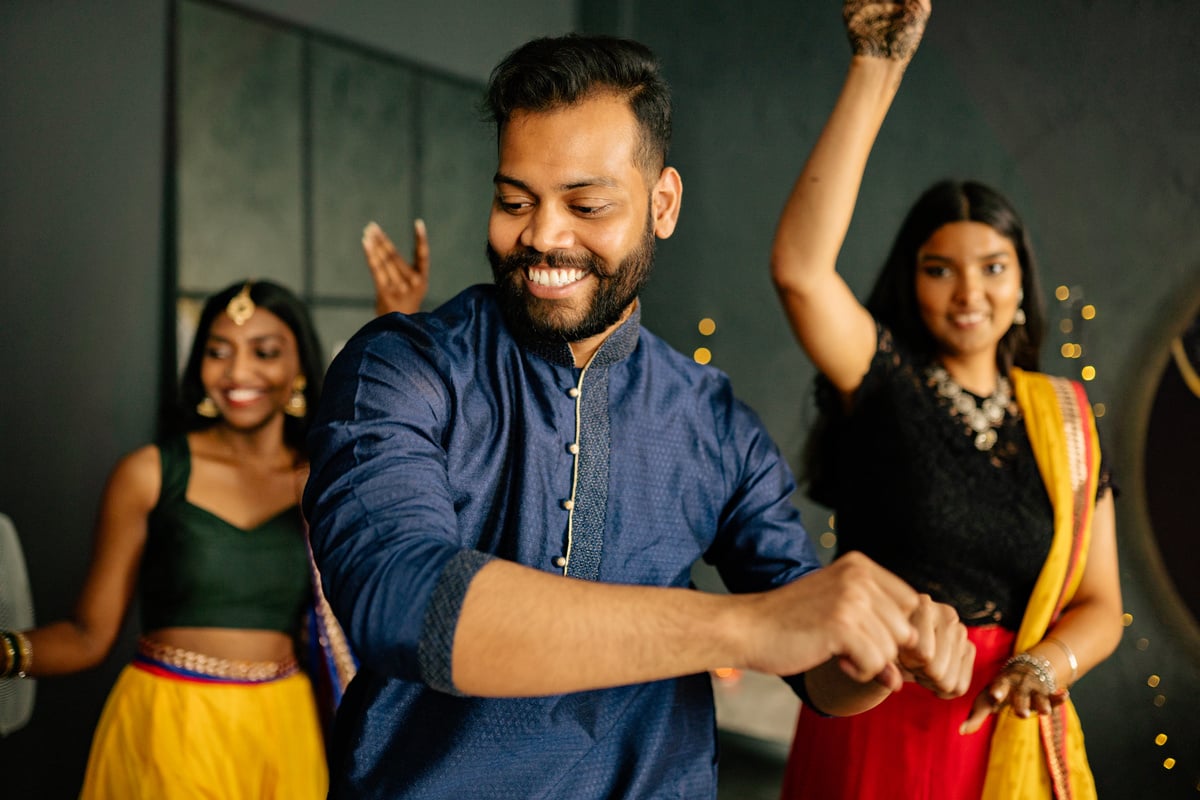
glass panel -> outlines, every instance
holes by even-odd
[[[431,250],[430,290],[424,307],[432,309],[471,284],[491,281],[491,275],[485,254],[487,222],[492,196],[492,181],[496,168],[496,151],[491,126],[483,121],[480,105],[483,93],[481,87],[450,83],[427,78],[421,81],[421,180],[417,213],[426,221]],[[411,242],[411,231],[397,229],[397,244]]]
[[[181,291],[210,292],[247,277],[269,278],[300,290],[302,269],[300,64],[301,42],[299,35],[213,7],[185,2],[180,5],[178,96],[178,284]]]
[[[312,44],[312,113],[314,294],[319,297],[357,298],[374,303],[373,285],[362,254],[360,235],[366,223],[374,219],[400,242],[408,240],[400,235],[411,229],[414,166],[416,159],[414,140],[414,78],[409,69],[379,59],[321,43]]]

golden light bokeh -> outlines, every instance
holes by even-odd
[[[1147,681],[1147,685],[1152,688],[1158,687],[1161,681],[1160,676],[1151,674]]]
[[[1095,305],[1087,304],[1080,309],[1080,316],[1086,320],[1092,320],[1096,315],[1096,310],[1094,306]]]
[[[1069,299],[1070,295],[1070,291],[1068,287],[1064,285],[1060,285],[1055,290],[1055,296],[1060,301],[1065,301]]]
[[[1093,413],[1097,418],[1101,418],[1105,416],[1106,412],[1106,405],[1103,403],[1096,403],[1093,407]]]
[[[1168,740],[1167,734],[1163,733],[1159,733],[1155,738],[1156,745],[1161,746],[1165,744]]]
[[[703,365],[710,364],[712,357],[712,353],[708,348],[700,347],[693,352],[693,358],[696,363]]]
[[[698,329],[701,335],[708,336],[713,334],[716,329],[716,322],[710,318],[702,318],[698,324]]]
[[[1127,612],[1123,614],[1122,619],[1124,626],[1127,627],[1131,626],[1134,620],[1133,614]]]
[[[837,544],[837,535],[830,531],[825,531],[819,538],[819,542],[822,547],[827,549],[831,549]]]
[[[1083,380],[1086,381],[1091,381],[1095,379],[1096,375],[1096,371],[1094,367],[1089,365],[1082,368],[1080,373]]]
[[[1059,327],[1060,331],[1064,334],[1068,334],[1072,332],[1074,328],[1073,320],[1069,319],[1064,319],[1060,321]]]

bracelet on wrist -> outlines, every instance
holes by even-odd
[[[3,667],[0,671],[0,678],[25,678],[32,665],[32,646],[27,636],[23,633],[18,631],[0,630],[0,651],[4,656]]]
[[[1016,668],[1037,678],[1044,694],[1049,695],[1054,694],[1057,690],[1057,684],[1055,672],[1052,664],[1045,657],[1028,652],[1022,652],[1011,657],[1005,662],[1004,669]]]
[[[1067,687],[1073,685],[1078,675],[1078,662],[1076,657],[1071,648],[1059,638],[1048,635],[1042,640],[1057,645],[1063,652],[1067,659],[1071,671],[1069,677],[1066,682]]]

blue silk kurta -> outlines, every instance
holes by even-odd
[[[691,565],[701,556],[716,566],[731,591],[754,591],[782,585],[820,565],[790,500],[795,484],[785,462],[753,412],[734,398],[728,378],[681,355],[641,327],[637,312],[607,339],[586,369],[576,369],[567,345],[522,344],[507,330],[490,287],[473,287],[430,314],[385,316],[371,323],[346,345],[331,368],[310,441],[313,467],[305,498],[316,558],[332,603],[363,663],[340,707],[332,750],[331,797],[682,798],[716,797],[716,754],[711,686],[706,674],[606,690],[532,699],[484,699],[461,696],[451,684],[450,659],[454,628],[469,581],[491,557],[588,580],[669,587],[688,586]]]

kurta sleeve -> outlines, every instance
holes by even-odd
[[[433,343],[419,327],[395,313],[371,322],[345,346],[330,368],[318,412],[309,436],[311,468],[303,508],[310,523],[313,550],[330,604],[365,667],[452,693],[451,660],[454,631],[468,585],[490,556],[465,546],[459,533],[448,479],[444,435],[453,413],[455,394]]]

